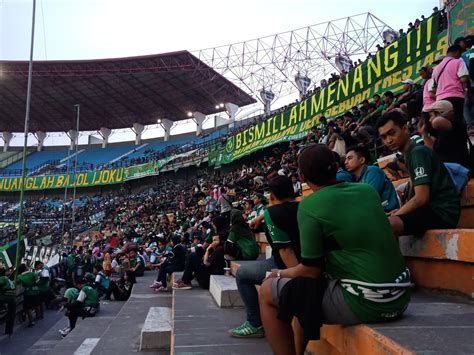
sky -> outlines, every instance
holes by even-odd
[[[63,60],[125,57],[169,52],[186,49],[191,51],[239,42],[295,29],[351,15],[370,12],[394,29],[404,28],[422,14],[429,16],[434,6],[439,6],[439,0],[409,0],[389,1],[359,0],[355,1],[329,0],[251,0],[229,1],[203,0],[198,1],[176,0],[172,1],[146,0],[37,0],[34,55],[35,60]],[[27,60],[29,56],[32,0],[0,0],[0,60]],[[51,139],[44,144],[53,143]]]

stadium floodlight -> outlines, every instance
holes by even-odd
[[[160,124],[162,123],[162,119],[160,117],[158,120],[157,118],[157,123]]]
[[[219,106],[220,108],[224,108],[225,104],[224,106],[224,103],[220,103]]]
[[[384,39],[385,42],[390,43],[391,43],[398,38],[398,32],[397,32],[392,29],[388,29],[384,31],[383,31],[382,35]]]
[[[193,113],[189,111],[187,114],[188,117],[193,117]]]
[[[220,108],[220,105],[216,105],[215,108],[218,109]]]

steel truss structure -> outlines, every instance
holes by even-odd
[[[295,79],[295,75],[306,76],[313,81],[309,89],[319,85],[322,79],[327,79],[330,74],[337,71],[335,61],[336,56],[348,57],[353,60],[359,56],[366,55],[377,50],[376,45],[383,43],[382,33],[391,28],[371,13],[367,12],[362,14],[330,21],[290,31],[238,43],[192,52],[195,56],[257,99],[263,103],[259,92],[263,89],[273,92],[278,99],[299,91]]]

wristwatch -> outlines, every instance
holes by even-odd
[[[281,278],[281,270],[278,270],[277,273],[277,278]]]

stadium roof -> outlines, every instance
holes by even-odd
[[[112,129],[130,127],[136,122],[143,124],[156,124],[158,118],[175,121],[188,119],[188,112],[201,112],[207,115],[223,110],[215,108],[217,104],[231,102],[241,107],[256,102],[253,98],[186,50],[172,53],[127,58],[79,61],[35,61],[33,65],[32,95],[31,100],[30,131],[67,131],[75,128],[74,105],[80,104],[80,131],[97,130],[101,127],[107,127]],[[28,61],[0,61],[0,131],[20,132],[24,130],[28,68]]]

